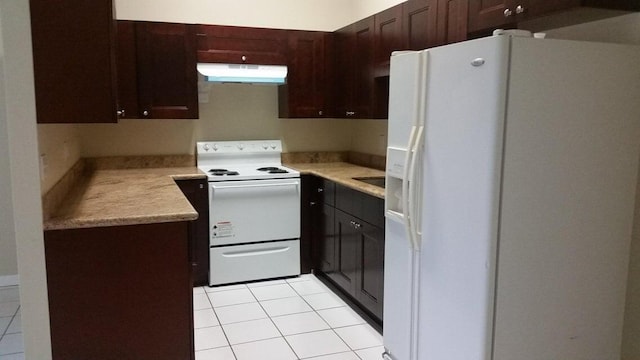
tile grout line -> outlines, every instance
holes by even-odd
[[[219,318],[217,314],[209,296],[203,286],[203,290],[205,291],[205,295],[210,305],[215,317],[218,322],[218,326],[219,326],[226,340],[229,345],[229,347],[232,352],[233,357],[237,360],[237,358],[228,338],[226,333],[223,328]],[[202,349],[205,350],[210,350],[208,349]],[[218,347],[221,348],[223,347]]]

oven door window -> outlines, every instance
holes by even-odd
[[[211,246],[291,239],[298,239],[300,235],[300,179],[278,179],[243,181],[212,182],[209,189],[210,201],[210,240]]]

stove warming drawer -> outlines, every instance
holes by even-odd
[[[261,243],[230,246],[214,247],[210,249],[210,286],[261,279],[300,275],[300,252],[299,239],[292,240]]]

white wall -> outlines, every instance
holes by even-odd
[[[42,222],[42,214],[38,165],[38,145],[36,131],[35,103],[28,0],[1,0],[0,5],[0,17],[3,48],[3,74],[0,78],[0,84],[4,89],[4,107],[0,107],[0,122],[6,124],[6,135],[8,148],[10,181],[6,181],[7,174],[3,173],[3,191],[8,191],[12,194],[13,206],[3,210],[13,213],[13,231],[15,235],[20,283],[22,325],[26,359],[51,360],[51,348],[48,310],[47,291]]]

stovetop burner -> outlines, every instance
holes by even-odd
[[[217,169],[213,168],[215,169],[211,169],[208,171],[213,173],[217,172],[225,172],[229,171],[226,169]]]
[[[258,171],[262,171],[267,172],[271,174],[286,173],[288,173],[288,171],[277,167],[262,167],[257,169]]]
[[[224,175],[231,176],[235,176],[239,175],[239,172],[235,171],[230,171],[226,169],[212,169],[208,171],[215,176],[226,176]]]

